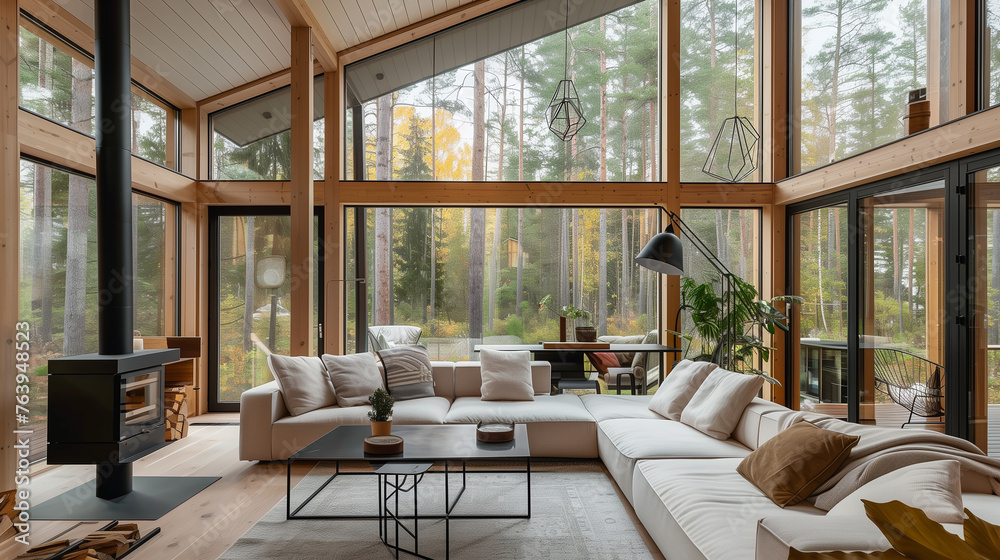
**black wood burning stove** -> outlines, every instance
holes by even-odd
[[[125,355],[110,355],[94,354],[49,360],[49,384],[48,461],[52,464],[98,464],[97,496],[104,499],[113,499],[131,491],[131,463],[165,445],[163,401],[163,363],[179,360],[179,349],[143,351]]]

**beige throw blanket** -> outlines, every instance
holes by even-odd
[[[990,481],[995,494],[1000,494],[1000,460],[989,458],[971,442],[929,430],[888,428],[850,423],[819,414],[800,413],[787,418],[788,425],[801,421],[809,421],[821,428],[861,437],[858,444],[853,448],[847,461],[835,475],[817,489],[809,499],[818,508],[827,511],[848,495],[871,480],[903,467],[929,461],[952,459],[960,461],[964,476],[971,472],[987,477]]]

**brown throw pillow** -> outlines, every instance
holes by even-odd
[[[852,448],[858,443],[860,436],[851,436],[820,428],[807,422],[800,422],[781,432],[748,455],[737,467],[738,472],[782,508],[801,502],[836,472],[847,459]]]

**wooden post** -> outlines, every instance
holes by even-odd
[[[17,465],[16,441],[14,430],[18,429],[15,417],[16,357],[16,324],[19,319],[19,203],[18,198],[20,175],[18,141],[18,96],[19,92],[18,71],[18,20],[19,16],[17,0],[0,3],[0,64],[4,76],[0,83],[0,185],[2,228],[0,232],[0,264],[4,270],[0,277],[0,338],[3,348],[0,354],[0,407],[4,412],[0,423],[3,433],[0,437],[0,489],[14,488]]]
[[[662,5],[661,26],[663,35],[661,56],[663,73],[661,77],[661,113],[663,117],[661,152],[661,172],[664,187],[661,205],[668,210],[680,215],[680,149],[681,107],[680,96],[681,76],[679,55],[681,46],[680,0],[665,0]],[[673,319],[680,306],[680,281],[678,276],[659,275],[661,288],[661,307],[660,312],[661,334],[660,340],[667,345],[681,349],[681,339],[673,335],[666,336],[664,329],[674,330]],[[660,365],[660,380],[667,373],[668,365],[675,356],[664,355],[664,363]]]
[[[313,307],[314,267],[313,256],[314,234],[313,121],[313,60],[311,27],[292,27],[291,134],[291,250],[290,310],[291,328],[290,355],[306,356],[315,354],[315,334],[313,328]]]
[[[786,178],[788,169],[787,120],[789,100],[788,65],[789,46],[788,41],[788,2],[784,0],[757,0],[762,32],[759,36],[760,46],[758,52],[763,61],[763,76],[761,81],[763,97],[763,102],[759,110],[762,114],[762,141],[766,143],[762,148],[762,179],[766,182],[773,182]]]
[[[325,156],[324,212],[325,226],[325,258],[324,263],[325,309],[320,311],[323,318],[325,352],[337,355],[344,354],[344,331],[346,306],[344,296],[347,279],[344,264],[344,208],[340,201],[340,184],[344,168],[342,142],[344,134],[343,123],[344,119],[342,71],[328,71],[324,74]],[[365,285],[357,284],[356,289],[364,289]]]
[[[944,330],[945,302],[944,285],[945,245],[944,241],[945,229],[943,208],[937,207],[928,207],[926,212],[927,216],[926,233],[927,237],[925,273],[926,299],[926,323],[927,359],[940,364],[944,364]]]
[[[180,114],[180,123],[181,129],[180,133],[181,151],[180,167],[178,171],[186,175],[200,179],[207,179],[207,176],[199,176],[198,153],[199,110],[193,107],[181,109]]]
[[[870,338],[875,332],[875,293],[874,282],[870,280],[862,284],[857,291],[863,294],[863,323],[859,356],[859,364],[861,368],[861,375],[859,379],[859,424],[875,424],[875,397],[874,352],[871,347]],[[864,259],[858,266],[865,266],[868,270],[863,270],[861,278],[872,278],[874,258],[874,217],[875,209],[874,198],[869,197],[859,200],[858,205],[860,214],[861,240]],[[928,224],[928,236],[931,228]],[[931,251],[928,245],[928,256]]]
[[[785,295],[785,275],[786,263],[785,238],[786,221],[785,206],[777,205],[769,205],[762,208],[763,250],[763,284],[760,291],[763,299],[767,300],[776,296]],[[773,349],[770,353],[770,360],[765,366],[766,371],[781,382],[781,386],[769,384],[764,385],[764,396],[774,402],[784,405],[788,394],[792,396],[792,402],[797,409],[798,397],[798,361],[787,364],[785,352],[787,340],[792,337],[792,343],[797,340],[797,331],[789,334],[777,328],[769,343]],[[776,307],[790,316],[793,311],[785,309],[780,305]]]

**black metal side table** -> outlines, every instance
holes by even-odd
[[[378,478],[379,534],[382,541],[386,546],[394,551],[397,560],[401,551],[423,559],[432,560],[427,556],[419,553],[419,517],[417,488],[425,473],[433,466],[433,462],[396,462],[382,463],[372,462],[371,465]],[[399,515],[400,494],[412,492],[413,500],[412,530],[403,521],[404,517]],[[409,550],[400,546],[400,529],[413,539],[413,549]],[[450,554],[450,531],[449,520],[446,514],[446,559]],[[394,535],[390,543],[390,519],[394,526]]]

